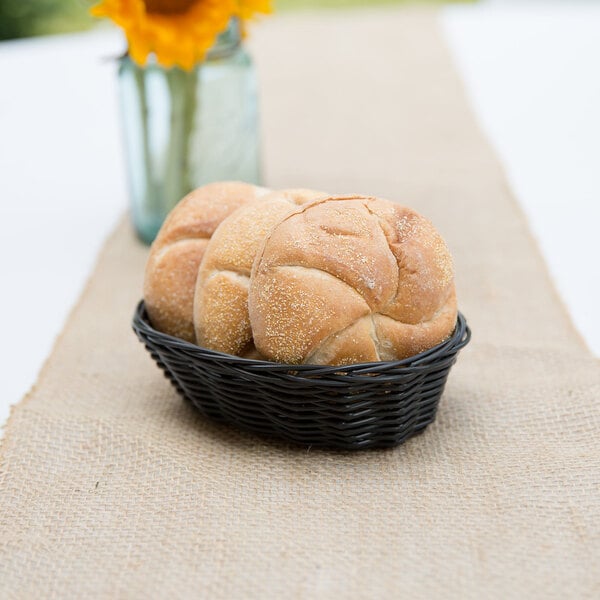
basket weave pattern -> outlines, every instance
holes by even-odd
[[[339,367],[312,365],[287,365],[241,358],[202,348],[157,331],[151,326],[142,300],[137,307],[133,321],[133,330],[182,397],[190,401],[204,414],[212,418],[233,424],[243,429],[305,445],[344,449],[355,449],[396,446],[421,431],[435,419],[436,410],[450,370],[460,350],[470,341],[470,331],[463,316],[459,313],[456,329],[449,339],[428,351],[401,361],[368,363]]]

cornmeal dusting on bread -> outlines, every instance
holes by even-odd
[[[196,281],[200,264],[211,237],[220,223],[234,211],[248,201],[253,200],[265,194],[268,190],[244,183],[234,182],[208,184],[191,192],[171,211],[151,248],[146,268],[144,283],[144,301],[151,321],[156,329],[191,342],[195,341],[193,310]]]
[[[247,277],[242,277],[235,273],[223,271],[217,273],[210,280],[208,288],[211,292],[206,295],[204,310],[209,317],[211,323],[219,323],[219,327],[213,327],[209,326],[199,332],[207,347],[231,354],[241,354],[247,346],[252,337],[251,329],[246,306],[249,281]]]
[[[249,296],[250,317],[257,349],[271,360],[295,363],[314,361],[320,364],[348,364],[369,360],[404,358],[437,344],[450,335],[456,322],[456,299],[454,291],[452,261],[446,245],[431,223],[411,209],[381,199],[350,196],[331,198],[314,202],[287,216],[270,231],[253,266]]]
[[[198,344],[205,347],[238,355],[242,349],[252,343],[252,331],[250,327],[247,304],[248,290],[252,265],[263,241],[273,226],[304,203],[328,196],[322,192],[300,189],[273,192],[234,211],[217,229],[207,247],[199,270],[195,289],[194,314],[195,333]],[[234,293],[231,289],[230,280],[235,275],[241,284]],[[229,278],[219,277],[226,272]]]
[[[267,284],[263,284],[262,307],[265,313],[264,326],[264,335],[269,338],[274,348],[273,353],[275,360],[285,360],[296,347],[302,348],[307,354],[313,342],[313,338],[319,327],[317,320],[327,320],[333,313],[324,300],[303,289],[297,289],[293,284],[283,285],[275,278],[271,278]],[[282,296],[288,298],[292,297],[291,303],[287,305],[277,300]],[[303,322],[298,322],[296,316],[300,314],[307,314],[308,318]],[[293,348],[289,347],[291,333],[293,333]]]

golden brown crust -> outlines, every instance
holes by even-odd
[[[234,182],[223,182],[210,184],[194,190],[178,203],[168,216],[151,248],[145,272],[144,297],[150,319],[156,329],[168,334],[191,342],[195,341],[193,322],[193,299],[198,269],[210,238],[218,226],[227,216],[247,202],[266,194],[268,190],[244,183]]]
[[[393,360],[407,358],[420,353],[440,343],[449,337],[456,325],[457,311],[456,294],[452,285],[450,296],[432,319],[415,324],[404,323],[383,314],[374,314],[373,318],[375,330],[374,334],[379,354],[381,360]]]
[[[214,271],[204,283],[201,294],[196,293],[196,302],[194,307],[196,335],[197,343],[203,347],[231,354],[240,355],[252,339],[252,333],[248,316],[247,301],[249,278],[231,271]],[[198,319],[199,315],[203,316],[206,320]]]
[[[450,335],[456,322],[456,307],[451,256],[442,238],[426,219],[411,209],[382,199],[348,195],[316,201],[288,215],[266,237],[254,263],[248,299],[250,318],[257,349],[269,359],[289,363],[345,364],[375,360],[391,360],[415,354],[442,341]]]
[[[357,292],[342,281],[320,270],[293,266],[281,265],[252,276],[248,302],[249,311],[256,348],[270,360],[287,363],[299,363],[312,354],[316,353],[323,342],[330,339],[331,335],[346,328],[370,313],[369,306]]]
[[[250,344],[241,354],[240,356],[247,359],[252,360],[266,361],[267,359],[257,351],[254,345]]]
[[[318,350],[307,356],[305,362],[315,364],[346,365],[365,362],[374,362],[381,359],[373,335],[373,320],[371,314],[360,318],[344,329],[332,335],[319,346]]]
[[[247,299],[250,273],[255,256],[265,236],[276,223],[299,205],[319,198],[328,197],[325,193],[308,190],[283,190],[268,194],[256,202],[244,206],[232,213],[217,229],[207,247],[200,267],[196,284],[194,304],[194,322],[197,343],[204,347],[239,356],[253,339],[247,308]]]

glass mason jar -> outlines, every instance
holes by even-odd
[[[256,76],[251,58],[242,46],[239,20],[232,19],[227,30],[221,34],[204,61],[188,72],[179,68],[166,69],[153,62],[140,68],[127,55],[120,60],[119,79],[121,107],[130,192],[132,221],[138,236],[148,244],[152,242],[167,214],[184,195],[196,187],[218,180],[236,180],[260,184],[260,159]]]

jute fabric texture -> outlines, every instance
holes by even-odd
[[[207,421],[177,396],[129,329],[139,292],[147,250],[135,242],[125,222],[109,239],[86,288],[32,392],[13,410],[0,451],[0,598],[428,598],[600,598],[600,369],[579,340],[554,292],[527,226],[508,190],[501,168],[477,127],[440,32],[436,12],[390,10],[281,16],[265,23],[251,40],[261,75],[267,184],[273,187],[301,186],[341,193],[363,192],[407,203],[428,216],[444,234],[455,257],[460,305],[475,335],[451,374],[436,422],[424,434],[391,451],[344,453],[309,450],[266,441]]]

